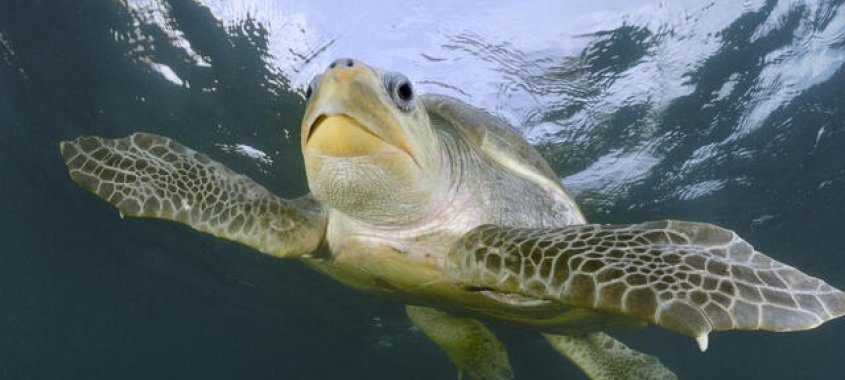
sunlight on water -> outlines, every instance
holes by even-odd
[[[453,95],[497,114],[519,127],[532,142],[558,153],[554,165],[575,193],[589,192],[596,205],[614,203],[633,184],[650,177],[692,182],[711,159],[735,148],[733,142],[760,127],[771,114],[817,83],[827,80],[841,66],[845,53],[842,47],[845,18],[840,8],[828,2],[778,1],[772,6],[762,1],[700,3],[696,1],[658,2],[543,2],[489,4],[469,2],[457,9],[440,2],[421,4],[362,2],[333,6],[333,2],[241,1],[202,2],[226,28],[249,34],[262,51],[267,71],[279,74],[275,82],[301,95],[310,80],[337,56],[350,56],[410,75],[424,91]],[[688,136],[665,124],[662,113],[678,99],[694,97],[700,109],[716,112],[708,129],[720,129],[728,122],[731,130],[697,146],[687,145]],[[138,21],[137,44],[143,45],[141,25],[155,25],[198,66],[214,65],[193,51],[163,2],[129,1]],[[655,173],[656,162],[671,154],[677,145],[689,151],[681,170],[673,173]],[[706,74],[719,60],[738,60],[748,62],[736,66],[736,71]],[[707,178],[703,183],[736,183],[737,178]],[[176,84],[184,83],[172,69],[161,74]],[[613,187],[587,178],[615,178]],[[724,109],[734,114],[731,121],[719,121]],[[702,75],[711,75],[704,89],[697,83]],[[725,186],[704,186],[701,196]],[[665,194],[663,199],[689,199],[679,194]],[[633,168],[626,176],[612,175],[623,168]],[[608,136],[618,137],[613,147],[606,145]],[[160,63],[148,62],[154,69],[167,68]]]

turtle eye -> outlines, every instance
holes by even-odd
[[[414,95],[413,87],[410,80],[402,74],[394,73],[386,75],[386,88],[395,104],[402,110],[406,112],[410,111],[413,107]]]
[[[314,77],[309,84],[305,92],[305,100],[308,101],[316,91],[320,83],[322,78],[322,74],[321,74]]]
[[[413,99],[413,90],[411,86],[410,82],[403,82],[396,88],[396,93],[400,100],[407,102]]]

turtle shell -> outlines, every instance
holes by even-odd
[[[585,219],[575,203],[559,182],[559,178],[546,161],[533,146],[528,143],[516,129],[504,121],[478,108],[469,105],[455,98],[442,95],[422,95],[421,99],[433,123],[462,134],[482,152],[493,161],[500,164],[503,168],[534,182],[550,191],[557,193],[569,201],[579,220],[584,223]]]

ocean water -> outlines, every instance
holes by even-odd
[[[284,197],[307,192],[298,141],[305,85],[335,58],[348,56],[408,74],[420,91],[450,94],[510,121],[543,152],[592,221],[625,223],[670,218],[712,222],[735,230],[763,252],[845,289],[845,10],[841,1],[629,1],[427,2],[219,0],[161,0],[91,1],[1,0],[0,5],[0,267],[0,379],[148,379],[153,378],[258,379],[450,379],[456,374],[444,355],[406,320],[402,306],[343,287],[293,261],[276,260],[172,223],[138,219],[121,220],[115,210],[70,182],[58,153],[58,141],[88,134],[118,137],[142,130],[172,137],[248,175]],[[709,351],[700,353],[693,340],[655,328],[614,335],[636,349],[656,355],[683,379],[837,379],[843,375],[845,320],[837,320],[803,333],[732,332],[711,334]],[[552,351],[538,335],[512,327],[492,325],[507,346],[518,379],[586,378],[579,370]]]

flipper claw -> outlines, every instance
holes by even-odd
[[[705,334],[697,337],[695,339],[698,345],[701,352],[705,352],[707,350],[708,346],[708,336],[709,335]]]

